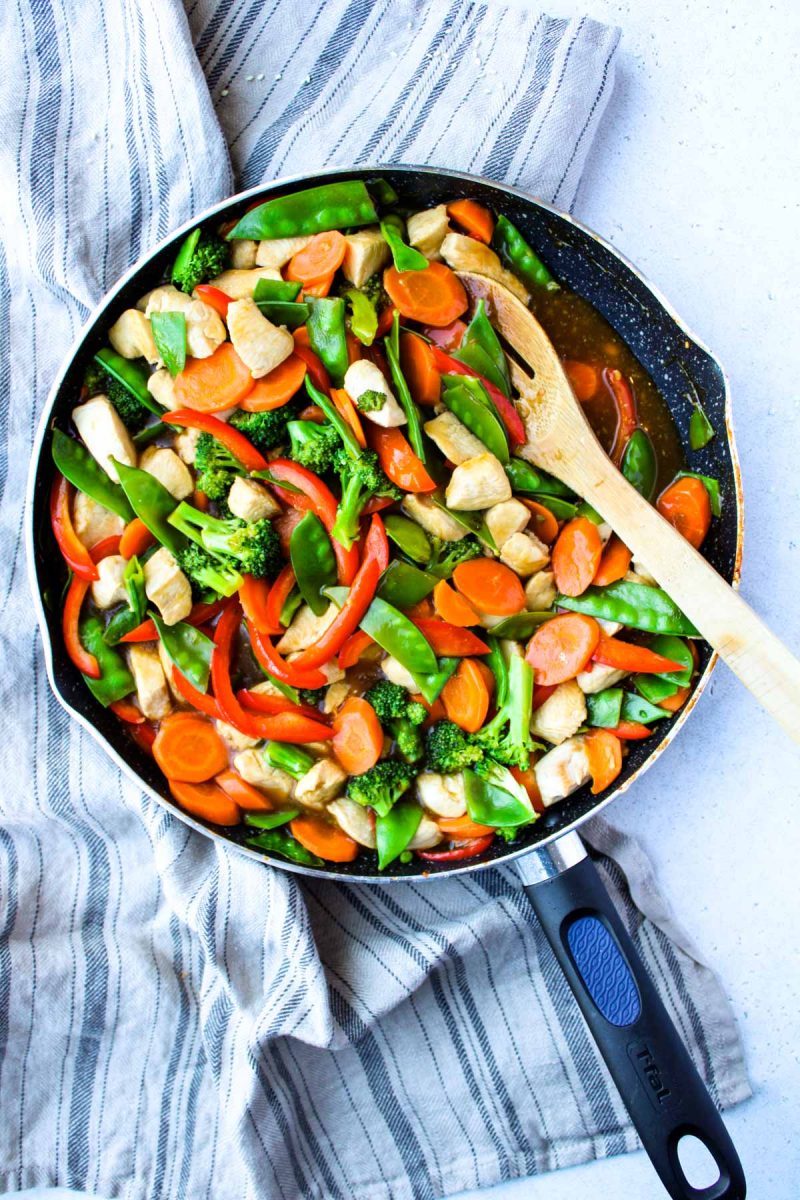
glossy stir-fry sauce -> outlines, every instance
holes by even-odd
[[[477,859],[499,838],[511,842],[543,811],[585,785],[598,795],[618,776],[630,741],[657,736],[659,725],[686,702],[697,667],[691,624],[590,506],[536,467],[514,400],[505,353],[482,300],[470,313],[459,270],[498,279],[532,308],[553,340],[577,397],[623,474],[695,545],[701,545],[720,500],[715,482],[683,469],[677,432],[650,379],[602,318],[558,283],[510,221],[464,197],[410,214],[386,184],[335,183],[267,201],[221,229],[197,229],[183,242],[169,275],[112,323],[63,428],[53,430],[52,531],[71,574],[63,605],[64,645],[97,701],[112,710],[165,774],[165,789],[187,813],[213,826],[241,826],[249,846],[310,867],[363,859],[364,869]],[[702,446],[714,433],[699,408],[689,433],[692,446]]]

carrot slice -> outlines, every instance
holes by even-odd
[[[556,685],[573,678],[585,668],[596,648],[600,637],[600,627],[594,618],[581,614],[570,613],[557,616],[540,626],[533,635],[527,649],[526,658],[536,671],[536,683],[540,685]]]
[[[457,589],[480,613],[501,616],[513,615],[525,609],[525,593],[521,581],[512,569],[496,560],[482,557],[458,564],[453,572],[453,580]]]
[[[436,611],[439,617],[453,625],[467,627],[475,625],[479,623],[478,615],[470,603],[450,586],[446,580],[441,580],[433,590],[433,599]]]
[[[424,339],[410,332],[404,331],[400,335],[400,352],[401,366],[413,398],[417,404],[430,407],[438,403],[441,389],[441,376],[436,366],[430,347]]]
[[[141,519],[135,516],[126,526],[120,538],[119,552],[124,558],[129,559],[136,555],[142,554],[151,545],[155,544],[156,539]]]
[[[564,370],[577,399],[583,403],[589,401],[597,394],[600,384],[600,375],[598,369],[591,364],[574,360],[565,360],[563,364]]]
[[[573,597],[581,595],[592,583],[602,558],[603,545],[596,525],[586,517],[576,517],[568,522],[561,531],[552,553],[552,566],[557,586],[562,594]]]
[[[595,662],[621,670],[644,673],[663,673],[683,670],[682,665],[645,647],[607,636],[601,631],[600,639],[592,657]]]
[[[178,714],[166,718],[161,724],[153,746],[153,753],[159,766],[168,779],[191,783],[205,782],[226,768],[228,761],[228,754],[224,743],[210,722],[195,714]]]
[[[431,262],[424,270],[399,272],[394,266],[384,272],[384,287],[393,304],[404,317],[437,327],[447,326],[467,310],[468,300],[463,286],[453,271],[442,262]]]
[[[305,361],[298,355],[293,353],[270,372],[256,381],[253,387],[240,402],[240,407],[249,412],[270,411],[284,406],[298,391],[303,383],[307,369]]]
[[[619,775],[622,765],[621,741],[608,729],[595,729],[584,735],[584,743],[587,754],[589,769],[592,779],[591,793],[595,796],[606,789]]]
[[[676,480],[668,486],[657,500],[656,507],[663,517],[680,532],[693,547],[699,548],[705,539],[711,523],[711,509],[708,491],[702,481],[693,477],[685,477]]]
[[[246,811],[272,811],[274,807],[267,796],[257,788],[246,782],[234,769],[229,769],[215,776],[215,782],[238,806]]]
[[[447,204],[447,214],[472,237],[488,245],[491,241],[494,230],[494,219],[490,210],[472,199],[463,199]]]
[[[238,406],[252,388],[254,383],[250,370],[239,357],[230,342],[223,342],[209,357],[201,359],[189,358],[183,371],[175,378],[174,393],[177,408],[187,407],[200,412],[214,412]]]
[[[311,815],[302,815],[289,822],[289,829],[298,842],[311,852],[328,861],[335,862],[349,862],[354,860],[358,853],[358,844],[339,828]]]
[[[466,732],[477,732],[484,724],[488,711],[490,698],[489,691],[482,673],[475,662],[469,658],[465,658],[444,686],[441,695],[447,717]]]
[[[315,234],[306,246],[292,257],[285,272],[286,279],[308,284],[318,283],[334,273],[341,265],[344,258],[347,244],[344,236],[337,229]]]
[[[642,740],[652,735],[655,731],[653,728],[635,721],[621,720],[614,729],[609,730],[618,738],[624,740]]]
[[[521,500],[532,514],[534,523],[533,531],[540,540],[546,544],[552,544],[558,536],[559,528],[558,521],[551,511],[539,502],[527,499]]]
[[[365,449],[367,444],[361,420],[351,398],[346,390],[342,388],[332,388],[330,394],[337,410],[351,428],[360,446]]]
[[[524,787],[534,808],[537,813],[543,813],[545,809],[537,779],[533,767],[525,769],[511,766],[510,771],[515,780]]]
[[[405,491],[415,493],[435,491],[436,484],[400,429],[395,427],[385,428],[370,422],[368,431],[370,448],[376,452],[383,471],[395,485]]]
[[[349,697],[334,716],[332,748],[336,757],[345,771],[352,775],[362,774],[375,765],[383,750],[384,736],[380,723],[371,705],[361,697]]]
[[[235,801],[213,782],[188,783],[182,780],[168,779],[168,784],[173,797],[181,807],[191,815],[208,822],[221,826],[229,827],[239,825],[241,818],[239,808]],[[152,747],[155,753],[155,741]]]
[[[440,829],[452,838],[466,840],[484,836],[494,832],[494,827],[478,824],[466,816],[451,818],[440,817],[437,821]]]
[[[299,299],[309,296],[320,298],[327,296],[329,293],[335,277],[335,272],[333,272],[316,282],[305,285]]]
[[[632,553],[616,534],[612,534],[603,551],[601,559],[593,580],[594,586],[607,586],[622,579],[628,571],[632,557]]]
[[[669,712],[678,712],[687,700],[691,690],[689,685],[681,688],[673,695],[658,702],[658,706]]]

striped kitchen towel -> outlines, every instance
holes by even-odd
[[[59,1184],[128,1200],[332,1197],[360,1200],[430,1198],[633,1149],[631,1126],[510,868],[426,886],[339,887],[260,867],[194,833],[127,782],[53,700],[47,686],[21,552],[22,500],[33,431],[51,379],[89,309],[119,273],[185,218],[243,185],[328,165],[401,160],[444,164],[512,181],[569,207],[612,85],[617,33],[589,20],[555,20],[531,11],[455,0],[195,0],[184,9],[174,0],[23,0],[3,7],[0,44],[0,372],[0,617],[3,736],[0,740],[0,1191]],[[718,984],[671,919],[637,847],[602,823],[594,824],[600,866],[640,949],[717,1100],[731,1105],[748,1091],[736,1025]]]

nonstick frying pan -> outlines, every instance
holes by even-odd
[[[51,426],[66,427],[88,360],[106,340],[106,332],[116,315],[161,280],[185,234],[202,220],[235,218],[254,200],[346,178],[385,178],[409,205],[427,207],[466,194],[511,218],[563,284],[589,301],[612,325],[654,380],[685,441],[694,399],[700,399],[719,435],[691,460],[695,470],[719,478],[724,499],[721,520],[715,521],[702,551],[727,581],[737,584],[742,548],[742,495],[724,370],[651,285],[614,248],[572,218],[514,188],[443,169],[393,166],[325,172],[266,184],[200,213],[145,257],[112,288],[84,326],[48,396],[33,452],[28,485],[26,532],[30,579],[51,687],[62,706],[93,735],[123,772],[160,804],[201,833],[281,869],[352,882],[381,884],[477,871],[497,863],[518,860],[520,878],[662,1182],[674,1200],[744,1200],[744,1174],[727,1131],[632,944],[576,831],[622,792],[665,750],[689,715],[716,661],[707,646],[700,646],[700,672],[694,693],[681,711],[661,726],[663,737],[628,743],[629,752],[615,786],[597,798],[585,787],[541,816],[511,847],[498,839],[481,858],[466,864],[437,864],[420,874],[418,864],[393,864],[392,874],[366,874],[358,861],[328,870],[302,867],[255,851],[242,843],[242,833],[205,825],[184,813],[169,799],[156,763],[130,740],[120,722],[96,703],[64,650],[57,605],[44,599],[60,595],[66,575],[48,524],[48,500],[53,471],[50,452]],[[698,1190],[687,1179],[677,1153],[683,1135],[695,1135],[718,1164],[716,1183]]]

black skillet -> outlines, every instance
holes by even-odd
[[[387,884],[387,875],[367,873],[358,861],[328,870],[306,868],[258,853],[242,844],[243,832],[208,826],[186,815],[166,796],[163,779],[153,760],[132,742],[119,721],[95,702],[64,650],[57,607],[43,599],[60,595],[66,574],[49,528],[48,499],[51,481],[50,429],[53,422],[66,429],[87,361],[103,343],[115,316],[163,278],[181,240],[200,220],[237,218],[252,201],[339,179],[385,177],[406,204],[422,208],[466,194],[506,215],[518,226],[558,279],[593,305],[608,320],[652,378],[674,418],[685,447],[693,394],[700,398],[716,430],[725,432],[692,458],[693,469],[720,479],[724,501],[721,520],[715,521],[702,552],[727,581],[737,583],[742,545],[742,499],[726,376],[718,363],[685,327],[664,300],[618,252],[572,218],[515,189],[447,170],[395,166],[326,172],[263,185],[198,215],[144,258],[113,287],[89,319],[54,383],[41,419],[29,475],[26,532],[30,577],[51,687],[64,708],[91,733],[128,777],[176,816],[200,832],[281,869],[350,882]],[[627,743],[630,751],[615,786],[597,798],[585,787],[541,816],[511,847],[498,839],[481,858],[465,864],[431,866],[422,876],[416,863],[393,866],[391,879],[420,879],[475,871],[517,858],[523,886],[556,954],[647,1151],[669,1195],[678,1200],[743,1200],[746,1188],[742,1168],[726,1130],[575,830],[619,795],[664,750],[688,716],[709,677],[716,657],[700,643],[700,674],[692,696],[680,712],[660,725],[661,739]],[[698,1190],[688,1180],[678,1157],[678,1144],[685,1135],[697,1136],[715,1160],[719,1174],[715,1183]]]

